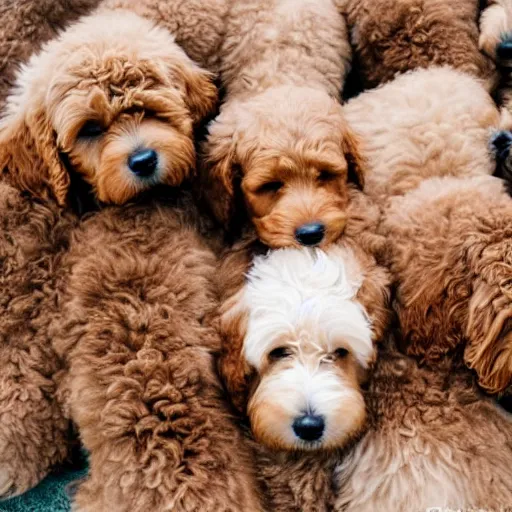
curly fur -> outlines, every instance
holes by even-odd
[[[232,0],[167,0],[163,3],[159,0],[102,0],[102,7],[127,9],[140,15],[156,23],[170,32],[175,38],[177,44],[184,49],[188,56],[201,66],[215,73],[220,73],[220,49],[224,39],[226,22]]]
[[[248,452],[230,415],[215,371],[214,358],[220,349],[220,341],[213,326],[217,305],[214,281],[216,259],[199,234],[193,204],[185,197],[177,202],[170,200],[106,209],[84,221],[74,234],[71,246],[63,264],[70,269],[61,303],[61,315],[52,323],[54,347],[66,364],[61,376],[59,392],[66,415],[76,423],[84,446],[90,453],[90,474],[80,486],[75,498],[75,510],[96,512],[114,509],[120,511],[175,510],[246,511],[261,510]]]
[[[370,428],[363,438],[340,462],[335,471],[337,501],[333,509],[338,512],[371,512],[377,510],[392,510],[398,512],[419,512],[427,510],[483,510],[505,510],[512,502],[512,416],[501,409],[474,386],[472,377],[468,371],[447,360],[431,369],[421,366],[413,359],[401,354],[389,340],[382,346],[374,373],[365,397],[370,415]]]
[[[70,426],[56,399],[57,382],[54,375],[63,367],[51,346],[50,324],[58,309],[59,287],[65,275],[62,268],[62,258],[68,247],[70,234],[76,223],[75,217],[61,211],[55,203],[42,203],[33,199],[21,196],[20,192],[6,184],[0,182],[0,281],[2,291],[0,301],[0,422],[0,498],[17,495],[35,485],[56,465],[64,461],[68,454]]]
[[[512,382],[512,349],[509,320],[512,312],[508,282],[510,278],[510,217],[512,205],[501,181],[491,176],[493,163],[487,140],[499,124],[499,114],[486,93],[472,78],[448,69],[417,71],[400,77],[379,89],[364,94],[347,105],[346,114],[356,132],[368,142],[363,149],[370,170],[366,180],[368,193],[378,199],[385,209],[380,231],[388,240],[387,260],[397,285],[395,304],[408,351],[429,363],[436,363],[447,354],[463,357],[466,363],[476,371],[481,386],[493,393],[504,391]],[[365,119],[371,111],[371,122]],[[447,85],[451,95],[445,94]]]
[[[38,51],[44,43],[52,39],[70,24],[91,11],[99,4],[101,0],[4,0],[0,7],[0,19],[2,19],[2,26],[0,30],[0,112],[3,108],[7,94],[14,85],[16,73],[20,64],[25,63],[33,53]]]
[[[391,80],[395,75],[418,68],[447,65],[488,81],[488,88],[492,87],[495,81],[493,61],[481,53],[478,46],[479,31],[478,27],[479,5],[477,0],[346,0],[342,10],[346,16],[355,55],[355,61],[363,83],[367,87],[373,87]]]
[[[316,221],[325,224],[325,245],[335,240],[343,231],[347,204],[347,182],[349,174],[362,180],[362,163],[358,158],[357,143],[345,124],[338,101],[345,76],[349,69],[351,52],[347,39],[344,21],[331,0],[292,2],[288,0],[252,0],[248,2],[234,2],[227,19],[225,40],[221,48],[221,79],[227,96],[219,115],[208,127],[203,174],[202,192],[217,219],[232,231],[250,218],[264,244],[274,248],[299,245],[294,235],[295,229],[308,222]]]
[[[42,197],[53,196],[62,206],[67,203],[70,183],[69,168],[81,175],[91,186],[99,201],[121,204],[157,183],[177,185],[190,175],[194,165],[194,126],[213,108],[216,98],[216,90],[208,73],[194,64],[176,44],[170,34],[147,20],[127,11],[100,10],[68,28],[58,39],[52,41],[21,70],[15,87],[8,99],[6,113],[0,124],[0,166],[12,184]],[[129,157],[142,148],[156,151],[158,162],[154,174],[140,178],[127,164]],[[96,130],[91,136],[84,129],[92,124]]]

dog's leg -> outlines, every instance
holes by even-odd
[[[198,240],[191,231],[175,233],[162,220],[163,214],[145,212],[147,219],[142,234],[130,233],[134,225],[120,226],[120,219],[131,217],[129,209],[123,209],[115,221],[98,229],[90,227],[91,239],[73,249],[71,253],[78,257],[68,288],[69,298],[56,348],[68,360],[69,372],[65,385],[71,417],[77,424],[83,444],[90,454],[90,474],[77,490],[74,509],[83,512],[233,511],[246,512],[261,510],[253,482],[249,453],[227,408],[216,372],[213,353],[219,349],[220,342],[208,319],[216,307],[210,281],[215,272],[213,256],[203,248],[197,248]],[[97,220],[111,213],[106,211],[98,213]],[[109,234],[108,225],[117,229]]]
[[[55,209],[23,199],[10,187],[0,184],[0,280],[1,284],[0,301],[0,499],[20,494],[37,484],[55,465],[63,461],[67,455],[69,426],[57,401],[54,377],[61,366],[51,346],[49,327],[57,305],[60,253],[65,246],[69,228],[66,218]]]

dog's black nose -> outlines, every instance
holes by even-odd
[[[325,227],[322,223],[316,222],[305,224],[299,227],[295,231],[295,237],[298,242],[302,245],[307,246],[314,246],[319,244],[323,240],[325,231]]]
[[[154,174],[158,165],[158,155],[156,151],[152,149],[142,149],[131,154],[128,160],[128,166],[133,173],[140,177],[148,177]]]
[[[491,143],[496,155],[498,161],[502,161],[506,160],[509,154],[512,143],[512,132],[508,131],[498,131],[492,136]]]
[[[308,441],[315,441],[321,438],[323,434],[325,425],[322,416],[308,414],[296,419],[295,420],[292,426],[295,433],[301,440]]]
[[[496,48],[496,53],[498,60],[503,63],[512,62],[512,34],[501,41]]]

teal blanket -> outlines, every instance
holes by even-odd
[[[87,472],[87,461],[84,459],[77,462],[74,466],[50,475],[36,487],[30,491],[20,496],[4,501],[0,501],[0,512],[70,512],[70,501],[69,497],[70,485],[72,482],[85,476]]]

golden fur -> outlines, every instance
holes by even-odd
[[[489,148],[489,139],[500,123],[499,113],[481,84],[470,77],[454,70],[434,69],[407,74],[374,91],[365,93],[348,104],[345,113],[353,128],[367,143],[363,149],[369,164],[366,191],[383,205],[384,213],[381,232],[388,240],[387,260],[396,282],[397,290],[395,303],[408,352],[432,364],[448,354],[456,355],[462,352],[465,362],[476,371],[481,386],[493,394],[505,390],[512,381],[512,338],[508,332],[512,312],[508,282],[512,267],[509,260],[512,204],[501,181],[491,176],[494,164]]]
[[[214,327],[218,305],[215,280],[216,258],[205,242],[201,218],[186,191],[178,191],[175,197],[168,195],[137,204],[106,208],[84,220],[75,232],[63,263],[67,276],[60,299],[59,313],[52,321],[52,344],[65,365],[57,377],[60,401],[66,416],[76,424],[84,447],[89,452],[90,470],[74,498],[75,509],[84,512],[130,512],[165,511],[258,512],[262,510],[252,465],[251,455],[231,414],[215,368],[215,359],[220,349],[220,340]]]
[[[435,66],[447,65],[486,80],[490,89],[496,81],[493,62],[479,51],[479,32],[478,28],[479,10],[479,0],[340,0],[341,11],[345,14],[353,46],[356,68],[365,87],[373,87],[391,80],[394,76],[414,69]]]
[[[349,69],[350,51],[346,37],[345,24],[331,0],[291,2],[287,0],[253,0],[246,2],[234,2],[228,17],[225,41],[221,48],[221,79],[226,91],[226,99],[217,118],[210,124],[206,143],[202,190],[216,217],[230,230],[244,222],[246,215],[252,221],[261,240],[270,247],[298,246],[294,230],[305,224],[318,221],[324,225],[325,235],[322,244],[326,245],[336,239],[343,231],[348,197],[346,184],[349,177],[362,180],[362,164],[358,155],[357,142],[343,121],[339,100],[344,78]]]
[[[176,42],[194,62],[214,73],[220,72],[220,49],[224,38],[226,21],[232,0],[167,0],[163,2],[159,0],[103,0],[101,6],[114,9],[120,8],[129,10],[154,22],[166,29],[175,37]]]
[[[335,503],[331,510],[338,512],[373,512],[378,510],[398,512],[451,511],[493,511],[506,510],[512,502],[512,417],[478,389],[470,372],[449,358],[431,369],[419,364],[416,359],[407,356],[397,349],[392,338],[388,337],[382,344],[365,398],[369,413],[369,428],[361,440],[339,460],[335,469]]]
[[[168,145],[169,179],[178,187],[193,173],[195,162],[193,126],[211,108],[216,95],[209,76],[188,59],[165,31],[130,13],[101,11],[70,27],[61,38],[47,46],[22,72],[18,87],[8,100],[9,110],[2,129],[2,161],[9,181],[46,199],[44,201],[1,182],[2,229],[0,235],[2,281],[0,362],[2,366],[0,402],[0,497],[16,496],[32,487],[69,456],[73,424],[90,456],[90,472],[74,496],[74,511],[226,511],[261,511],[259,491],[253,474],[251,455],[229,410],[214,365],[221,343],[213,326],[218,308],[214,279],[217,261],[207,242],[205,223],[184,189],[158,196],[155,188],[151,200],[122,207],[105,207],[79,222],[63,205],[70,197],[66,160],[94,186],[99,197],[120,191],[98,161],[120,156],[135,138],[150,137]],[[100,118],[109,128],[104,140],[84,145],[75,138],[84,122]]]
[[[194,127],[214,106],[216,94],[210,75],[192,62],[175,43],[166,31],[129,12],[105,10],[90,15],[71,27],[32,58],[19,74],[16,86],[7,101],[7,109],[0,126],[0,164],[13,184],[45,198],[50,192],[62,206],[66,203],[70,180],[68,166],[80,174],[91,185],[99,201],[121,204],[127,201],[143,190],[158,183],[176,185],[189,175],[194,163]],[[154,174],[143,178],[135,175],[128,167],[127,159],[144,147],[157,151],[158,164]]]

